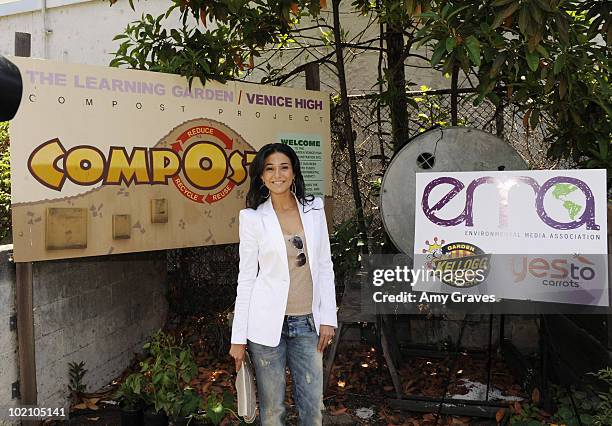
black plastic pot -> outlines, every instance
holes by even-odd
[[[144,410],[144,426],[168,426],[168,418],[164,412],[158,412],[151,409]]]
[[[133,409],[121,407],[121,426],[143,426],[143,415],[142,408],[137,408]]]
[[[201,421],[196,419],[193,419],[189,424],[189,426],[211,426],[214,424],[209,421],[205,420],[203,420]]]
[[[178,417],[170,417],[169,420],[169,426],[187,426],[189,418],[180,416]]]

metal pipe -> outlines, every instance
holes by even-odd
[[[47,0],[42,0],[41,5],[42,28],[43,36],[43,59],[49,59],[48,52],[48,35],[52,32],[47,27]]]

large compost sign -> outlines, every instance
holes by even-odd
[[[237,212],[243,207],[248,185],[248,169],[258,149],[269,141],[290,144],[300,156],[308,192],[318,196],[331,195],[329,97],[324,93],[234,82],[224,84],[208,81],[204,87],[195,79],[190,86],[187,80],[178,76],[149,72],[70,64],[24,58],[11,58],[20,71],[23,82],[22,102],[11,125],[11,159],[14,256],[16,261],[30,261],[230,243],[237,241]]]

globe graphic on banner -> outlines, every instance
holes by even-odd
[[[579,189],[577,186],[570,184],[560,183],[553,186],[552,196],[561,203],[566,212],[569,219],[571,220],[575,220],[583,209],[583,206],[579,202],[579,200],[576,200],[574,196],[576,195],[575,191]]]

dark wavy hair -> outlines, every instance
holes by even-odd
[[[314,196],[305,194],[305,185],[301,170],[300,161],[294,150],[290,146],[279,143],[271,143],[263,146],[257,153],[250,166],[249,172],[251,180],[249,190],[246,197],[246,208],[257,209],[258,206],[266,201],[269,190],[265,187],[261,177],[263,173],[266,158],[271,154],[276,153],[280,153],[284,154],[290,159],[295,178],[295,195],[299,203],[304,207],[306,203],[314,200]]]

